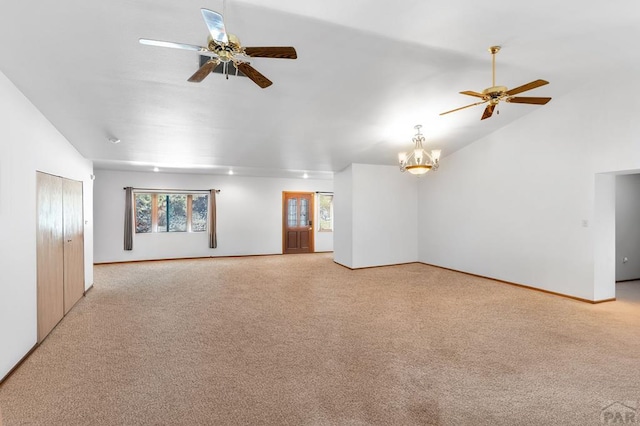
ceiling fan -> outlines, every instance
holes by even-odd
[[[243,73],[261,88],[265,88],[273,84],[270,80],[250,65],[249,59],[257,57],[296,59],[297,55],[295,47],[243,47],[236,36],[226,32],[222,14],[203,8],[201,11],[206,25],[209,31],[208,44],[204,47],[195,45],[140,38],[139,42],[144,45],[159,46],[194,51],[210,58],[187,80],[191,82],[201,82],[222,63],[224,73],[228,76],[230,64]]]
[[[532,104],[543,105],[552,99],[548,97],[516,97],[514,95],[548,84],[548,81],[539,79],[515,88],[509,90],[504,86],[496,86],[495,81],[495,56],[500,50],[501,46],[493,46],[488,49],[492,56],[492,66],[493,74],[492,87],[483,90],[481,93],[473,91],[463,91],[459,93],[483,99],[482,101],[441,113],[440,116],[478,105],[488,103],[482,116],[481,120],[491,117],[499,102],[504,101],[510,103]]]

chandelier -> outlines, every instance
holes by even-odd
[[[398,154],[400,170],[403,172],[408,171],[412,174],[417,175],[422,175],[426,173],[430,170],[436,171],[439,166],[440,150],[433,150],[429,153],[423,149],[424,136],[420,132],[421,125],[417,125],[413,127],[418,131],[412,140],[414,144],[414,149],[408,156],[406,152],[402,152]]]

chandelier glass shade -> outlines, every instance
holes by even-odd
[[[421,125],[416,125],[415,127],[417,131],[416,135],[412,138],[414,145],[413,151],[409,152],[402,152],[398,154],[399,164],[400,170],[403,172],[407,171],[412,174],[417,175],[423,175],[431,170],[436,171],[439,166],[439,162],[441,151],[439,150],[432,150],[430,153],[423,149],[424,136],[420,133]]]

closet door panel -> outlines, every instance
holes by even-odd
[[[83,220],[83,189],[82,182],[75,181],[67,179],[62,179],[63,185],[64,251],[64,313],[66,314],[84,294],[84,238],[83,231],[84,227]]]
[[[38,342],[42,341],[62,318],[64,314],[64,296],[63,292],[64,272],[63,219],[63,211],[62,180],[57,177],[37,172],[37,222],[36,226],[37,240],[37,299],[38,321]]]

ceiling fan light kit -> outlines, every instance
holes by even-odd
[[[260,87],[264,89],[273,83],[250,64],[250,59],[255,57],[297,59],[297,53],[294,47],[287,46],[253,47],[243,47],[236,36],[226,32],[223,16],[217,12],[206,9],[201,9],[202,16],[209,31],[208,41],[206,47],[194,45],[141,38],[139,42],[144,45],[173,48],[198,52],[201,56],[208,56],[210,59],[203,63],[200,67],[187,81],[199,83],[222,64],[224,74],[228,77],[229,71],[234,69],[241,72]]]

